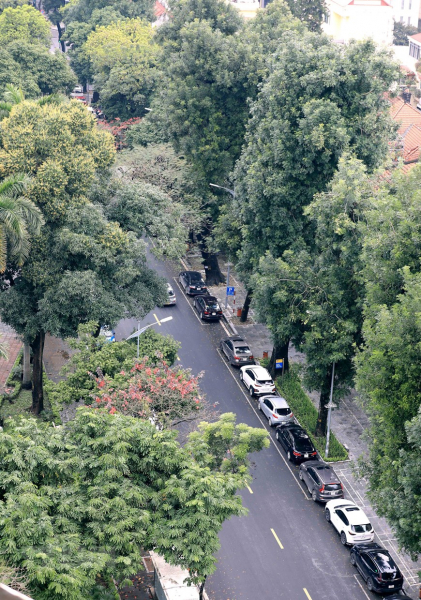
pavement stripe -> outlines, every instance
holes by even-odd
[[[308,599],[308,600],[312,600],[312,599],[309,593],[306,588],[303,588],[303,590],[305,594]]]
[[[357,575],[354,575],[355,578],[359,586],[364,594],[368,600],[370,600],[370,598],[367,593],[366,591],[360,582]]]
[[[161,326],[161,323],[158,318],[156,314],[154,313],[153,315],[155,319],[159,326]]]
[[[248,484],[246,484],[246,486],[247,488],[251,495],[252,493],[253,495],[253,492],[251,488],[250,488]]]
[[[275,539],[282,550],[284,549],[284,548],[275,531],[271,528],[271,531]]]

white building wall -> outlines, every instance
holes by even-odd
[[[391,0],[393,8],[393,17],[395,21],[400,21],[407,25],[411,25],[418,28],[418,23],[420,8],[420,0]]]
[[[332,36],[335,41],[347,43],[352,39],[360,40],[368,38],[372,38],[377,43],[383,46],[391,46],[393,42],[393,9],[391,5],[387,5],[379,0],[353,0],[352,4],[343,0],[327,0],[327,4],[329,11],[328,21],[323,23],[323,29],[327,34]]]

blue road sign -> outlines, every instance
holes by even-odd
[[[235,288],[233,287],[228,286],[226,289],[227,290],[226,293],[227,296],[234,296],[234,294]]]
[[[275,368],[278,369],[282,369],[283,367],[284,359],[276,359],[275,364]]]

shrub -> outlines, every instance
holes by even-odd
[[[331,431],[330,439],[329,456],[326,460],[324,457],[326,442],[326,437],[317,437],[313,435],[316,427],[318,413],[310,399],[303,389],[298,375],[294,370],[290,370],[281,377],[277,379],[275,383],[278,391],[287,401],[291,408],[296,418],[309,434],[316,448],[324,460],[331,462],[348,459],[348,453]]]

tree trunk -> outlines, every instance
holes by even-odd
[[[37,415],[44,409],[43,402],[43,355],[45,336],[45,332],[40,330],[32,344],[33,358],[33,367],[32,390],[32,410],[35,415]]]
[[[30,354],[30,345],[24,342],[23,357],[23,370],[22,389],[30,389],[32,384],[31,383],[31,377]]]
[[[58,37],[61,47],[62,52],[65,53],[65,44],[63,40],[61,38],[63,31],[60,25],[60,24],[59,20],[57,23]]]
[[[240,320],[240,322],[246,322],[247,320],[252,297],[252,292],[251,290],[247,290],[247,294],[242,309]]]
[[[199,591],[199,600],[204,600],[204,590],[207,576],[205,576],[204,580],[200,586]]]
[[[206,274],[206,285],[217,285],[220,283],[225,283],[225,278],[219,267],[218,258],[216,254],[207,252],[202,249],[201,251],[204,262],[204,266]]]
[[[322,391],[320,393],[318,416],[315,434],[317,437],[321,437],[326,436],[327,430],[327,422],[328,410],[325,406],[329,403],[330,397],[330,390],[332,371],[332,367],[330,367],[326,373]]]
[[[273,348],[268,370],[273,378],[277,376],[282,374],[282,369],[276,369],[276,359],[284,359],[284,364],[283,371],[284,373],[289,370],[288,350],[289,348],[289,339],[282,344],[280,343],[276,343]]]

